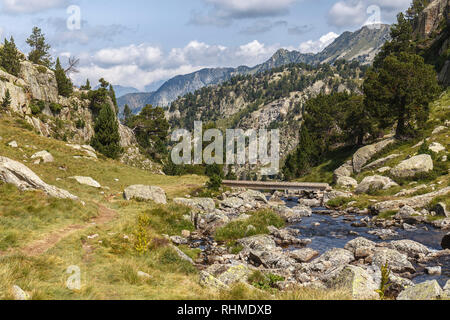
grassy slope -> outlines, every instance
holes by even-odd
[[[289,295],[250,290],[244,286],[236,286],[231,291],[219,292],[198,285],[198,270],[179,259],[173,250],[166,246],[161,233],[177,234],[184,228],[193,228],[181,217],[187,210],[173,205],[162,207],[149,203],[122,200],[122,190],[130,184],[144,184],[162,186],[170,199],[187,194],[203,185],[206,179],[198,176],[172,177],[159,176],[106,159],[92,160],[81,160],[73,158],[81,153],[66,146],[64,142],[40,137],[15,120],[0,113],[0,155],[22,162],[48,183],[63,188],[80,197],[86,203],[53,199],[40,192],[21,192],[9,185],[0,185],[0,299],[12,299],[12,285],[17,285],[31,294],[33,299],[253,299],[349,299],[348,295],[340,291],[300,290]],[[24,249],[56,232],[73,225],[79,225],[85,227],[69,234],[43,254],[27,256],[22,253]],[[66,282],[70,275],[66,272],[69,267],[75,265],[81,269],[82,290],[74,291],[67,289]],[[141,220],[146,220],[144,231],[139,232],[150,244],[150,250],[140,255],[135,249],[135,236],[139,231],[138,227]],[[113,210],[117,213],[112,221],[96,225],[91,223],[91,218],[98,216],[100,205]],[[48,150],[56,158],[54,163],[34,165],[29,158],[34,152]],[[104,187],[99,190],[80,185],[69,176],[91,176]],[[150,279],[138,278],[138,270],[150,274]],[[190,257],[195,257],[197,251],[182,248]],[[13,140],[17,141],[19,148],[12,148],[6,145]],[[66,171],[60,170],[61,165],[65,167]]]

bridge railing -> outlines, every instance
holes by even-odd
[[[245,181],[240,181],[224,180],[222,183],[223,185],[228,187],[243,188],[261,190],[300,190],[325,191],[331,189],[330,185],[325,183],[320,183],[298,182],[267,182]]]

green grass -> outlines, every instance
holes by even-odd
[[[232,243],[237,240],[246,237],[263,234],[268,234],[269,232],[267,228],[270,226],[274,226],[278,228],[281,228],[285,226],[285,221],[271,210],[259,210],[261,211],[254,212],[249,219],[241,221],[236,221],[232,222],[221,228],[216,231],[215,236],[216,241]]]

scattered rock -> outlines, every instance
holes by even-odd
[[[414,273],[415,269],[408,259],[407,255],[401,253],[395,250],[387,248],[374,248],[374,254],[372,258],[372,264],[380,268],[387,263],[393,272],[401,274],[407,272]]]
[[[442,273],[442,267],[438,266],[436,267],[426,267],[425,269],[428,275],[435,276],[440,276]]]
[[[375,292],[379,288],[369,273],[360,267],[349,265],[343,268],[338,274],[327,283],[327,287],[334,289],[343,289],[351,294],[354,300],[374,300],[379,299],[379,295]]]
[[[370,191],[382,190],[380,189],[386,190],[392,187],[397,186],[399,185],[390,179],[390,178],[382,176],[377,175],[373,176],[365,177],[361,183],[357,186],[356,193],[360,194],[363,193],[367,193]]]
[[[255,236],[241,239],[236,242],[241,245],[245,248],[253,250],[270,250],[276,248],[276,244],[272,237],[271,237],[267,235],[257,235]]]
[[[165,191],[162,188],[154,186],[138,185],[134,185],[127,187],[124,191],[124,197],[127,201],[133,199],[147,201],[153,201],[158,204],[167,204],[167,200]]]
[[[391,174],[396,177],[402,178],[409,177],[413,177],[419,173],[426,173],[432,171],[434,167],[433,165],[433,161],[430,155],[422,154],[411,158],[402,162],[391,170]]]
[[[189,238],[191,236],[191,232],[187,230],[182,230],[181,235],[182,233],[182,237],[187,238]]]
[[[446,150],[446,148],[441,144],[437,142],[432,142],[434,143],[430,144],[429,149],[430,150],[435,153],[439,153]]]
[[[12,141],[8,143],[8,146],[14,148],[18,148],[18,145],[16,141]]]
[[[289,253],[289,256],[293,259],[300,263],[306,263],[319,256],[319,252],[309,248],[305,248],[297,250],[296,250]]]
[[[170,247],[174,249],[179,257],[183,260],[184,260],[194,265],[194,261],[182,251],[180,249],[173,245],[170,245]]]
[[[20,286],[14,285],[12,288],[12,292],[14,299],[14,300],[21,301],[26,301],[31,299],[31,296],[19,287]]]
[[[6,183],[12,184],[21,190],[41,190],[48,194],[49,196],[59,198],[77,200],[78,198],[67,191],[45,183],[32,171],[29,168],[18,162],[5,157],[0,157],[0,180]]]
[[[417,242],[410,240],[400,240],[398,241],[392,241],[389,245],[389,247],[407,255],[412,258],[417,258],[421,256],[419,255],[426,255],[432,252],[425,246]]]
[[[216,208],[216,206],[214,200],[210,198],[194,198],[190,199],[182,198],[176,198],[172,201],[177,204],[186,206],[188,207],[206,212],[214,212]]]
[[[54,158],[53,157],[49,152],[45,151],[41,151],[31,156],[31,159],[39,159],[43,161],[45,163],[49,163],[54,162]]]
[[[371,145],[366,146],[358,150],[353,156],[353,168],[354,172],[359,173],[367,162],[375,155],[381,151],[389,145],[395,142],[395,141],[396,140],[391,138]]]
[[[96,188],[101,188],[101,185],[96,181],[92,178],[91,177],[73,176],[75,177],[71,177],[71,179],[74,179],[80,184]]]
[[[400,156],[400,154],[393,154],[388,156],[377,160],[365,166],[362,170],[373,170],[377,168],[382,166],[391,160],[392,160]]]
[[[434,135],[438,134],[443,131],[447,129],[447,127],[443,126],[439,126],[435,128],[432,133]]]
[[[207,288],[219,289],[229,289],[229,287],[219,280],[207,272],[205,271],[201,271],[200,274],[200,285]]]
[[[137,274],[138,277],[141,278],[146,279],[150,279],[152,278],[149,274],[142,271],[138,271]]]
[[[221,201],[221,205],[224,207],[228,208],[237,209],[243,206],[245,201],[240,198],[236,197],[231,197]]]
[[[179,245],[184,245],[188,244],[188,240],[185,238],[178,236],[174,236],[170,237],[170,239],[174,244]]]
[[[346,244],[345,249],[348,250],[354,254],[356,254],[357,251],[361,249],[369,249],[371,250],[375,248],[376,244],[372,241],[362,237],[360,237],[350,241]]]
[[[435,300],[439,299],[444,296],[444,292],[437,281],[433,280],[434,281],[428,281],[414,286],[406,289],[402,292],[400,294],[397,298],[397,300],[422,300],[420,301],[429,300]]]
[[[358,184],[358,182],[354,179],[350,177],[344,176],[339,176],[336,180],[336,185],[339,186],[350,188],[356,188]]]
[[[394,238],[397,236],[398,236],[398,232],[395,231],[390,229],[376,229],[374,230],[368,231],[369,234],[374,235],[378,237],[383,240],[386,240]]]

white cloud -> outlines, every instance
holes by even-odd
[[[320,39],[315,41],[311,40],[301,43],[299,47],[300,52],[305,53],[316,53],[320,52],[333,42],[339,35],[333,32],[323,35]]]
[[[230,25],[234,19],[263,18],[274,17],[284,15],[288,13],[290,8],[297,0],[233,0],[203,0],[210,8],[209,13],[194,13],[190,21],[192,24],[205,25],[214,25],[222,27]]]
[[[131,86],[143,90],[145,86],[181,74],[187,74],[208,67],[236,67],[242,65],[252,66],[263,62],[272,56],[279,47],[278,45],[268,46],[256,40],[240,46],[231,48],[220,45],[212,45],[194,40],[188,43],[185,47],[172,49],[167,52],[158,47],[147,44],[132,45],[121,47],[105,48],[90,54],[86,53],[77,54],[83,64],[78,68],[81,73],[72,75],[74,81],[77,85],[84,83],[88,77],[93,84],[102,76],[115,85]]]
[[[331,25],[342,28],[360,26],[365,25],[368,20],[386,23],[390,23],[395,20],[396,13],[406,10],[409,6],[412,0],[340,0],[332,6],[328,13],[328,23]],[[380,10],[373,11],[368,8],[374,8],[375,5]]]
[[[2,7],[2,11],[11,14],[35,13],[55,8],[59,8],[64,7],[69,5],[69,0],[1,0]]]

